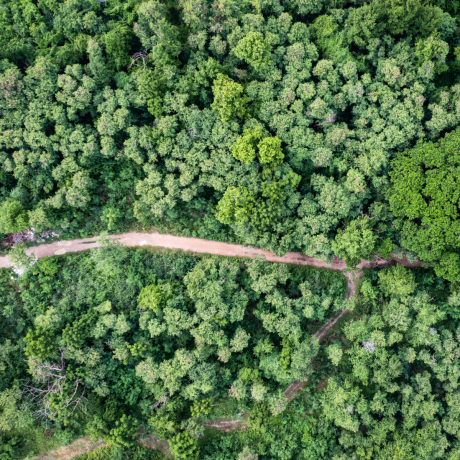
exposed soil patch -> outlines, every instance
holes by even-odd
[[[148,448],[153,449],[160,450],[166,458],[172,458],[169,448],[169,442],[160,440],[157,436],[151,434],[147,436],[143,439],[141,439],[141,435],[146,432],[142,427],[135,439],[142,445]]]
[[[340,270],[346,270],[346,264],[342,259],[334,258],[331,264],[295,252],[288,253],[280,257],[269,251],[239,245],[193,238],[168,235],[167,234],[130,232],[124,234],[107,236],[127,246],[153,246],[194,252],[237,257],[252,258],[258,255],[265,256],[266,260],[270,262],[288,263]],[[30,248],[26,251],[29,255],[34,253],[37,258],[64,254],[70,252],[78,252],[99,246],[95,237],[65,241],[59,241]],[[387,260],[380,259],[371,262],[363,260],[357,268],[369,268],[389,265]],[[405,266],[416,267],[422,266],[420,261],[411,263],[404,259],[394,259],[394,261]],[[8,256],[1,256],[0,261],[0,268],[6,268],[10,266]]]
[[[323,380],[317,384],[317,391],[319,392],[325,389],[328,385],[329,377],[327,377],[327,378]]]
[[[34,457],[32,457],[32,460],[68,460],[78,455],[86,453],[97,449],[106,445],[102,440],[100,440],[93,442],[89,436],[82,438],[78,439],[71,444],[67,446],[62,447]]]
[[[210,421],[204,422],[203,425],[204,427],[213,428],[217,429],[221,431],[230,431],[236,429],[245,429],[250,427],[249,422],[248,424],[249,414],[247,413],[242,414],[242,418],[237,420],[230,420],[227,418],[221,418]]]
[[[356,289],[356,285],[355,281],[362,276],[362,270],[356,271],[357,272],[345,271],[347,270],[343,271],[344,276],[348,279],[347,286],[347,290],[346,299],[348,299],[352,298],[354,294]]]
[[[307,382],[309,380],[305,381],[296,380],[288,386],[284,393],[286,397],[286,398],[289,402],[292,401],[297,393],[302,390],[303,387]]]
[[[334,316],[329,319],[321,328],[315,335],[318,339],[320,341],[321,341],[330,329],[334,327],[337,322],[346,314],[350,312],[350,311],[345,309],[339,312]]]

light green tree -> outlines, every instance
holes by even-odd
[[[163,285],[152,284],[143,288],[140,293],[137,300],[138,304],[138,308],[142,310],[151,310],[155,313],[159,310],[166,306],[166,302],[172,297],[172,288],[171,284],[167,283]]]
[[[373,256],[373,252],[376,244],[377,234],[372,231],[371,222],[369,218],[358,218],[350,222],[343,231],[339,231],[331,245],[332,249],[337,256],[343,258],[349,267],[357,266],[360,262],[361,258],[370,260]]]
[[[396,224],[401,233],[403,247],[415,252],[424,261],[434,263],[438,275],[453,281],[460,279],[460,260],[457,234],[460,233],[460,217],[457,205],[460,195],[459,178],[460,164],[460,130],[447,133],[439,142],[420,142],[412,149],[401,152],[393,162],[390,174],[392,185],[389,198],[391,209],[397,219]]]
[[[123,414],[120,420],[115,421],[115,427],[110,430],[109,435],[106,439],[109,443],[119,447],[123,446],[128,447],[134,444],[134,440],[137,433],[138,425],[138,421],[130,415]]]
[[[259,160],[261,164],[266,164],[277,165],[283,163],[284,155],[281,148],[281,140],[276,137],[265,137],[259,142],[258,147],[259,151],[258,154]]]
[[[341,359],[343,355],[343,351],[340,345],[338,344],[332,344],[327,347],[327,353],[328,357],[335,366],[339,364]]]
[[[249,446],[245,446],[238,456],[236,460],[258,460],[259,458],[258,454],[251,448]]]
[[[24,209],[22,204],[18,201],[12,198],[8,198],[0,204],[0,233],[11,233],[20,232],[27,229],[28,225],[29,225],[27,213]]]
[[[24,338],[24,342],[26,343],[25,352],[26,356],[30,356],[42,359],[46,358],[56,351],[56,346],[54,342],[54,336],[51,331],[45,331],[39,328],[35,329],[30,329]]]
[[[229,78],[228,76],[219,73],[213,83],[212,92],[213,90],[214,100],[211,106],[212,109],[218,112],[222,121],[228,121],[237,118],[243,118],[247,111],[247,105],[250,100],[248,97],[243,94],[243,86]]]
[[[169,440],[170,449],[172,454],[176,458],[186,460],[190,460],[197,459],[199,455],[199,450],[197,440],[192,438],[187,432],[181,432],[176,435]]]
[[[385,268],[379,271],[379,286],[386,295],[391,296],[391,295],[398,296],[406,296],[412,294],[416,288],[416,284],[414,275],[410,270],[399,264]]]
[[[265,40],[263,34],[259,32],[255,32],[251,31],[239,41],[234,51],[235,55],[249,64],[256,70],[262,70],[267,68],[270,63],[270,54],[271,48],[270,43]]]
[[[256,203],[256,198],[253,192],[250,191],[244,187],[241,186],[237,187],[229,187],[225,192],[223,197],[219,202],[216,209],[216,218],[223,223],[230,224],[242,225],[250,220]]]
[[[244,163],[248,164],[255,160],[257,155],[256,151],[257,143],[261,140],[263,136],[262,130],[259,126],[254,128],[244,130],[243,134],[239,136],[235,142],[232,147],[232,153],[234,158]]]

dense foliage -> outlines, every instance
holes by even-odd
[[[431,269],[408,269],[400,265],[366,272],[352,301],[344,301],[346,278],[338,271],[247,260],[133,250],[106,243],[101,248],[80,254],[40,259],[20,276],[8,270],[1,270],[0,427],[5,458],[19,458],[34,449],[68,443],[82,434],[104,439],[111,447],[82,458],[139,459],[161,458],[162,452],[141,448],[137,441],[153,434],[157,450],[162,439],[176,459],[328,459],[332,460],[383,459],[454,459],[458,454],[458,391],[460,348],[458,285],[436,277]],[[336,310],[351,309],[353,314],[320,345],[313,334]],[[236,419],[249,412],[249,428],[223,433],[207,427],[222,420]],[[283,391],[296,379],[308,382],[291,403]]]
[[[404,246],[420,255],[423,260],[435,263],[437,274],[453,281],[460,279],[460,261],[458,237],[460,232],[459,225],[458,205],[460,189],[458,184],[459,172],[459,164],[460,131],[457,129],[436,143],[420,143],[414,149],[401,153],[393,162],[391,177],[394,184],[390,198],[390,203],[393,213],[397,216],[396,225],[400,228]]]
[[[85,454],[81,454],[75,457],[75,460],[163,460],[164,458],[160,452],[137,444],[133,447],[129,449],[118,449],[112,446],[105,446],[93,451],[91,451]]]
[[[329,459],[333,460],[384,459],[458,459],[458,390],[460,349],[458,323],[448,320],[441,306],[452,301],[447,299],[448,285],[425,269],[410,271],[402,267],[397,274],[411,285],[403,294],[397,287],[388,289],[387,280],[395,276],[394,268],[368,272],[365,276],[356,299],[355,308],[356,319],[349,322],[331,336],[313,362],[313,371],[308,386],[282,413],[274,417],[264,410],[262,403],[251,412],[249,430],[232,432],[214,437],[203,446],[205,460],[260,459]]]

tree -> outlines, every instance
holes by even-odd
[[[284,337],[282,343],[283,347],[281,351],[280,360],[280,366],[283,371],[286,372],[288,371],[291,363],[291,356],[293,349],[293,344],[291,340],[290,341],[288,337]]]
[[[397,265],[385,268],[379,271],[379,286],[384,293],[389,296],[406,296],[412,294],[416,288],[415,278],[412,272],[408,269],[401,265],[397,264]]]
[[[62,337],[67,345],[69,347],[73,347],[77,349],[82,348],[85,342],[90,335],[93,326],[97,317],[97,313],[95,310],[91,310],[86,313],[80,316],[77,320],[72,323],[69,323],[62,332]]]
[[[349,267],[357,266],[360,262],[361,258],[369,260],[372,258],[377,238],[377,234],[372,231],[371,222],[368,217],[356,219],[350,222],[347,226],[344,231],[337,233],[335,240],[331,244],[332,249],[337,256],[343,258]]]
[[[40,359],[44,359],[51,355],[55,350],[54,337],[51,331],[45,331],[38,328],[36,329],[30,329],[24,338],[24,342],[26,343],[25,352],[26,356],[31,356]]]
[[[97,82],[101,85],[105,85],[113,74],[107,66],[106,60],[103,54],[101,44],[96,41],[97,40],[92,39],[88,41],[88,48],[87,48],[89,56],[89,68],[96,82]],[[109,39],[109,43],[111,43],[110,38]]]
[[[146,99],[148,111],[155,117],[160,117],[163,112],[163,96],[167,89],[166,82],[164,75],[159,68],[151,69],[152,68],[147,68],[137,75],[137,82],[139,91]]]
[[[341,359],[343,355],[343,353],[342,349],[339,344],[333,344],[327,347],[327,351],[328,357],[335,366],[339,364]]]
[[[419,60],[421,64],[428,61],[435,61],[435,72],[441,73],[449,69],[445,62],[449,49],[449,47],[447,43],[434,36],[429,36],[426,40],[422,40],[418,41],[416,45],[415,54]]]
[[[270,422],[270,411],[268,406],[266,402],[256,403],[253,408],[248,419],[252,429],[259,431],[263,431],[266,429],[266,425]]]
[[[270,164],[274,166],[283,163],[284,155],[281,148],[281,140],[276,137],[266,137],[260,141],[258,145],[259,153],[258,153],[260,164]]]
[[[211,399],[207,398],[209,399],[203,399],[200,401],[194,401],[192,406],[191,407],[191,413],[192,417],[200,418],[203,415],[207,415],[210,413],[211,409]]]
[[[172,438],[168,441],[170,446],[171,453],[178,459],[190,460],[198,458],[199,454],[199,450],[197,440],[190,437],[190,435],[186,432],[181,432]]]
[[[113,67],[118,71],[124,67],[129,65],[130,59],[129,54],[128,54],[131,47],[130,42],[133,37],[132,31],[126,25],[118,24],[103,36],[103,41],[105,45],[105,50],[109,59],[109,67]]]
[[[253,210],[256,204],[256,200],[255,195],[244,187],[240,186],[238,187],[229,187],[225,192],[216,209],[217,213],[216,218],[223,223],[230,224],[242,225],[251,219]]]
[[[173,287],[168,283],[162,285],[152,284],[143,288],[138,297],[138,309],[143,310],[149,309],[156,313],[160,309],[166,306],[166,302],[173,296],[171,292]]]
[[[263,135],[261,127],[256,127],[252,129],[248,129],[244,130],[243,135],[239,136],[236,141],[232,148],[232,153],[234,158],[247,164],[248,164],[255,160],[256,156],[257,156],[255,148],[256,148],[258,142],[262,139]]]
[[[205,428],[201,422],[193,418],[191,418],[181,423],[181,428],[189,434],[192,438],[196,439],[200,439],[204,437],[204,428]]]
[[[28,225],[28,220],[27,213],[24,209],[22,204],[18,201],[12,198],[8,198],[0,204],[0,233],[13,233],[20,232],[27,229]]]
[[[213,83],[212,89],[214,96],[214,101],[211,105],[212,109],[218,112],[222,121],[228,121],[237,118],[243,118],[247,111],[247,104],[250,100],[247,96],[243,95],[243,86],[237,83],[225,75],[219,73]]]
[[[115,421],[115,427],[111,429],[109,435],[106,439],[109,443],[115,445],[113,446],[122,447],[120,446],[128,447],[133,445],[135,437],[137,433],[138,421],[130,415],[123,414],[120,420]]]
[[[457,181],[460,164],[459,150],[460,144],[460,130],[455,130],[436,143],[430,142],[420,142],[413,148],[400,153],[392,163],[391,179],[390,206],[397,219],[397,226],[401,231],[402,243],[404,247],[417,253],[422,260],[433,263],[438,275],[452,281],[460,279],[460,257],[458,253],[457,235],[460,231],[460,218],[457,207],[460,191]]]
[[[237,459],[238,460],[258,460],[259,458],[258,454],[254,452],[255,451],[248,446],[245,446],[238,456]]]
[[[32,425],[33,420],[29,411],[24,407],[18,405],[20,398],[20,389],[16,386],[11,387],[13,388],[6,389],[0,393],[0,429],[4,432],[21,429]]]
[[[23,242],[18,242],[10,252],[10,256],[9,257],[11,265],[13,268],[13,272],[15,275],[20,277],[25,274],[36,264],[37,260],[36,256],[32,253],[29,257],[26,252],[25,245]]]
[[[264,38],[263,34],[259,32],[255,32],[251,31],[239,41],[234,51],[236,56],[240,59],[244,60],[258,71],[267,68],[270,63],[270,56],[271,46]]]

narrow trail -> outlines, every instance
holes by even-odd
[[[236,420],[232,420],[228,418],[221,418],[216,420],[204,422],[204,427],[214,428],[220,431],[228,431],[236,429],[245,429],[250,427],[249,422],[249,413],[242,414],[238,414],[242,417]],[[343,310],[338,312],[325,323],[314,335],[318,339],[319,343],[326,335],[329,330],[334,327],[337,322],[350,311],[348,310]],[[304,386],[308,383],[309,377],[304,381],[296,380],[290,384],[284,392],[285,395],[288,402],[292,401],[297,393],[302,390]]]
[[[341,318],[351,312],[346,309],[337,313],[326,322],[314,335],[318,339],[319,343],[326,335],[335,325]],[[304,381],[296,380],[288,386],[284,393],[286,398],[289,402],[293,400],[295,396],[309,381],[309,377]]]

